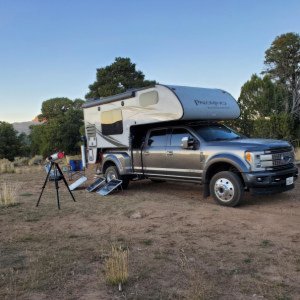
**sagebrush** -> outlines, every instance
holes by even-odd
[[[17,193],[18,187],[16,184],[7,182],[2,182],[0,185],[0,205],[5,207],[12,206],[16,204],[17,204]]]
[[[13,173],[15,172],[14,163],[10,161],[7,159],[0,159],[0,174],[7,173]]]

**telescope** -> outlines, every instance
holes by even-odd
[[[43,185],[42,188],[39,198],[36,204],[36,208],[39,204],[43,193],[49,178],[49,181],[54,181],[56,190],[57,202],[58,209],[60,209],[60,204],[59,195],[58,188],[59,190],[58,182],[62,179],[74,202],[76,202],[76,201],[71,191],[63,174],[58,164],[57,160],[61,159],[65,156],[63,152],[57,152],[47,157],[48,162],[47,167],[47,175]]]
[[[51,162],[64,158],[65,155],[64,152],[58,152],[56,153],[55,153],[47,157],[48,162],[49,161],[53,161]]]

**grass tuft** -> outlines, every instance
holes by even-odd
[[[7,173],[14,173],[15,171],[14,163],[10,161],[7,159],[0,159],[0,174]]]
[[[0,186],[0,204],[1,206],[6,207],[13,206],[17,204],[17,192],[18,188],[16,184],[9,183],[7,182],[2,182]]]
[[[265,239],[266,240],[262,240],[260,244],[261,247],[265,247],[264,248],[273,246],[273,245],[272,241]]]
[[[149,246],[153,244],[153,240],[149,239],[145,239],[140,242],[143,244]]]
[[[128,248],[126,249],[113,245],[111,249],[111,253],[110,257],[106,260],[105,269],[105,271],[107,282],[113,285],[119,285],[119,290],[121,290],[121,285],[127,282],[128,278],[128,268],[129,256],[129,252]]]

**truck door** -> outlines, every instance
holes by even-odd
[[[144,174],[148,175],[159,176],[164,176],[166,169],[166,154],[167,133],[167,129],[157,129],[155,130],[151,130],[143,150],[143,162]]]
[[[190,133],[187,129],[183,128],[173,128],[171,135],[170,141],[166,147],[166,175],[170,177],[179,177],[185,179],[200,181],[202,176],[202,166],[200,158],[200,144],[197,138]],[[187,149],[182,148],[182,137],[187,137],[195,141],[194,146],[192,146]]]

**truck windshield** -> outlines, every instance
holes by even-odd
[[[243,137],[234,132],[230,129],[222,125],[218,125],[216,124],[214,125],[205,125],[194,127],[194,128],[201,137],[206,141],[217,141],[228,140],[239,139]]]

